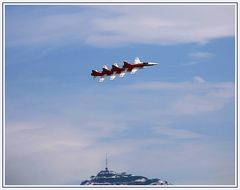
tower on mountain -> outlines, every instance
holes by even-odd
[[[108,163],[107,156],[107,152],[106,155],[106,166],[105,170],[108,171]]]

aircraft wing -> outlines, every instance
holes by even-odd
[[[110,80],[114,80],[116,78],[116,74],[114,74],[110,76]]]
[[[138,70],[138,68],[134,68],[133,70],[132,68],[131,74],[135,74]]]
[[[103,69],[109,70],[107,66],[108,65],[103,65]]]
[[[119,76],[122,78],[122,76],[123,78],[126,73],[125,71],[123,72],[121,72]]]
[[[103,75],[101,78],[100,76],[99,82],[103,82],[105,79],[105,77]]]

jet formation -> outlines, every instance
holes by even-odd
[[[108,68],[107,65],[104,65],[102,69],[102,71],[92,70],[91,76],[93,76],[93,78],[99,77],[99,82],[103,82],[108,75],[111,81],[115,79],[118,74],[119,76],[119,77],[123,78],[127,72],[134,74],[140,69],[142,69],[151,66],[157,65],[159,63],[145,62],[141,62],[139,58],[137,56],[134,61],[133,63],[128,63],[127,61],[123,61],[123,65],[119,67],[117,63],[113,64],[111,69]]]

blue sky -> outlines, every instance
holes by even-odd
[[[109,154],[109,169],[119,172],[126,172],[152,178],[156,177],[167,180],[176,185],[219,185],[234,184],[235,178],[235,145],[234,104],[235,68],[235,8],[233,4],[217,5],[166,5],[160,4],[156,6],[97,5],[93,6],[79,5],[70,6],[10,5],[5,6],[5,48],[6,52],[5,73],[6,113],[5,149],[6,153],[5,164],[6,185],[51,185],[78,184],[105,167],[105,152]],[[105,63],[109,66],[114,63],[121,65],[123,60],[133,61],[136,56],[145,61],[159,62],[158,66],[139,71],[134,75],[127,74],[124,79],[118,78],[113,81],[106,80],[103,84],[89,77],[92,69],[100,69]]]

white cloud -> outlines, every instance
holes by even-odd
[[[177,113],[182,114],[194,114],[198,113],[211,112],[220,110],[232,100],[234,100],[234,84],[230,83],[226,84],[222,83],[224,84],[219,84],[211,85],[207,90],[207,91],[202,94],[200,89],[199,93],[201,94],[187,94],[178,100],[177,100],[171,104],[171,109]]]
[[[195,81],[199,83],[205,83],[206,81],[202,78],[198,76],[194,76],[193,80],[194,78],[194,82]]]
[[[179,100],[179,101],[174,102],[171,109],[179,114],[179,113],[184,114],[192,114],[208,112],[212,112],[218,110],[220,110],[225,104],[226,103],[224,99],[221,99],[216,96],[214,96],[210,94],[203,96],[201,96],[187,95]]]
[[[215,55],[209,52],[193,52],[195,53],[190,53],[189,55],[192,59],[197,60],[208,59],[214,56]]]
[[[160,5],[149,6],[149,5],[128,6],[124,5],[106,6],[90,6],[81,9],[77,12],[64,12],[64,8],[61,13],[54,11],[33,16],[31,11],[25,13],[21,16],[12,12],[8,14],[6,23],[7,45],[12,45],[57,44],[57,45],[75,42],[82,43],[86,43],[93,46],[119,46],[131,44],[162,44],[195,43],[205,43],[213,39],[234,36],[235,26],[235,13],[234,5]],[[39,7],[40,10],[45,7]]]
[[[202,137],[203,136],[199,134],[191,131],[189,130],[179,129],[175,129],[168,126],[167,127],[165,126],[155,127],[155,132],[159,133],[158,134],[167,136],[174,139],[193,139]]]
[[[105,152],[109,152],[112,157],[123,154],[130,151],[133,146],[123,146],[119,143],[105,143],[100,141],[101,138],[111,137],[108,135],[116,133],[113,126],[105,124],[111,132],[107,132],[104,130],[104,126],[95,124],[94,126],[100,127],[103,131],[87,126],[74,126],[70,122],[68,123],[63,119],[59,118],[58,121],[48,121],[48,123],[41,121],[35,122],[15,123],[7,125],[6,130],[6,148],[5,146],[6,154],[6,185],[13,185],[62,185],[75,179],[78,180],[78,185],[83,180],[95,173],[99,170],[104,168],[104,160]]]
[[[212,89],[223,89],[230,90],[230,89],[234,90],[234,83],[232,82],[222,82],[214,83],[208,82],[201,77],[202,76],[194,76],[192,80],[181,82],[147,82],[132,84],[127,86],[127,88],[131,89],[144,90],[170,90],[185,91],[189,91],[193,92],[194,90],[198,90],[206,92]],[[232,93],[234,91],[231,91],[231,95]]]
[[[221,109],[226,105],[232,100],[234,100],[235,92],[235,87],[233,82],[227,82],[211,83],[206,81],[201,77],[195,76],[192,81],[180,82],[154,82],[142,83],[131,85],[127,88],[131,89],[144,90],[161,91],[169,94],[169,97],[171,94],[171,101],[168,100],[169,104],[167,106],[166,104],[165,113],[168,109],[168,112],[176,114],[193,114],[200,113],[217,111]]]

